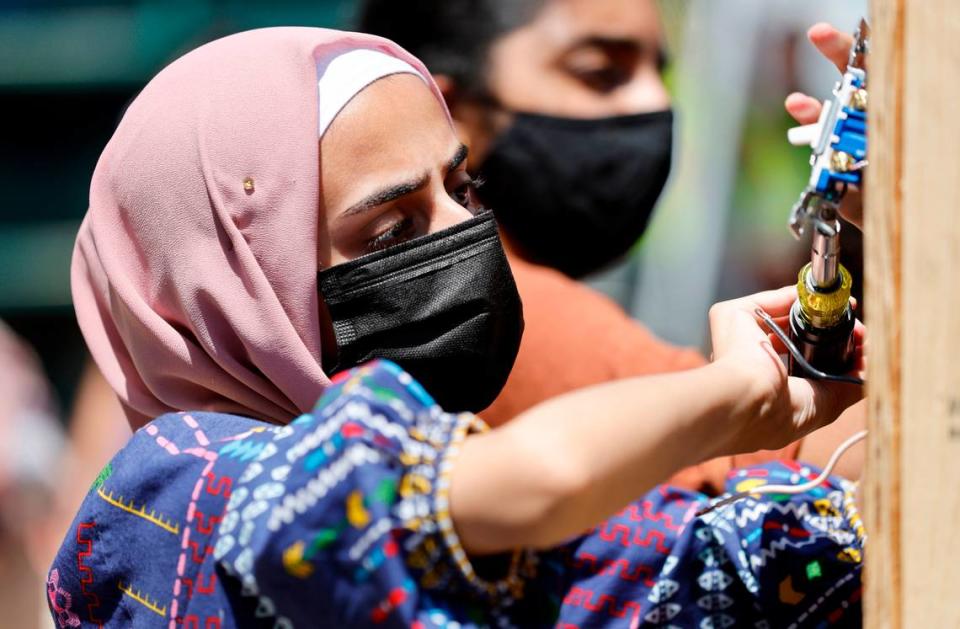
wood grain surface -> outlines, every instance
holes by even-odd
[[[960,627],[960,534],[960,311],[960,103],[960,3],[952,0],[871,0],[872,44],[869,65],[869,166],[865,197],[865,259],[868,348],[869,445],[864,483],[865,521],[869,538],[865,574],[865,627]]]

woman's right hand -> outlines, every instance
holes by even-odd
[[[848,384],[810,380],[788,376],[787,369],[777,352],[784,350],[778,340],[765,329],[755,313],[758,307],[766,312],[779,324],[786,326],[790,309],[797,296],[795,287],[790,286],[716,304],[709,310],[714,362],[742,380],[747,393],[737,406],[732,418],[735,424],[730,434],[731,442],[726,446],[730,453],[780,448],[833,421],[846,408],[863,397],[862,387]],[[859,354],[864,335],[864,327],[858,322],[854,331]]]

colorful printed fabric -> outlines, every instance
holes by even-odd
[[[844,493],[836,483],[823,492],[782,502],[747,501],[694,521],[700,495],[657,490],[589,534],[556,551],[485,558],[478,572],[462,550],[448,514],[448,475],[464,436],[484,426],[471,415],[446,415],[411,377],[390,362],[379,361],[343,374],[311,412],[282,427],[214,412],[164,415],[141,429],[96,479],[52,566],[47,583],[48,602],[57,627],[378,627],[534,627],[561,624],[581,626],[656,624],[715,627],[788,619],[814,625],[847,602],[844,619],[858,617],[860,545],[842,505]],[[789,468],[772,466],[743,472],[746,482],[779,481]]]
[[[599,526],[562,554],[558,563],[569,579],[558,624],[559,628],[661,626],[708,629],[747,627],[758,629],[836,626],[861,627],[860,599],[863,533],[853,502],[853,484],[831,477],[824,485],[803,494],[748,498],[695,518],[709,502],[703,495],[662,486]],[[728,492],[747,491],[766,484],[798,484],[817,477],[819,470],[792,462],[778,462],[732,471],[726,485]]]
[[[505,558],[504,578],[489,582],[474,574],[449,520],[446,476],[461,441],[470,430],[483,428],[473,415],[446,415],[410,376],[391,363],[382,360],[343,374],[312,411],[283,428],[236,416],[207,413],[181,413],[162,416],[141,429],[96,479],[50,571],[47,587],[50,608],[58,627],[274,627],[448,626],[454,619],[463,625],[522,624],[512,603],[531,567],[532,555],[521,553]]]

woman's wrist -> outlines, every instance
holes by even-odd
[[[755,424],[758,419],[770,414],[776,402],[773,386],[757,378],[756,370],[749,369],[732,357],[716,361],[703,368],[707,380],[713,388],[712,398],[716,408],[710,419],[713,423],[711,433],[704,441],[709,450],[703,460],[714,457],[735,454],[762,449],[764,445],[755,443],[754,435],[750,435],[750,425]]]

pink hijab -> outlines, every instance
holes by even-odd
[[[316,277],[318,220],[320,210],[318,128],[318,68],[346,51],[369,48],[407,62],[427,80],[442,103],[443,99],[422,63],[391,42],[371,36],[312,28],[274,28],[247,32],[217,40],[185,55],[160,72],[133,102],[99,160],[91,185],[89,209],[80,229],[72,265],[72,291],[79,323],[95,360],[120,399],[134,429],[166,411],[209,410],[285,422],[310,409],[330,382],[321,365],[321,340]]]

